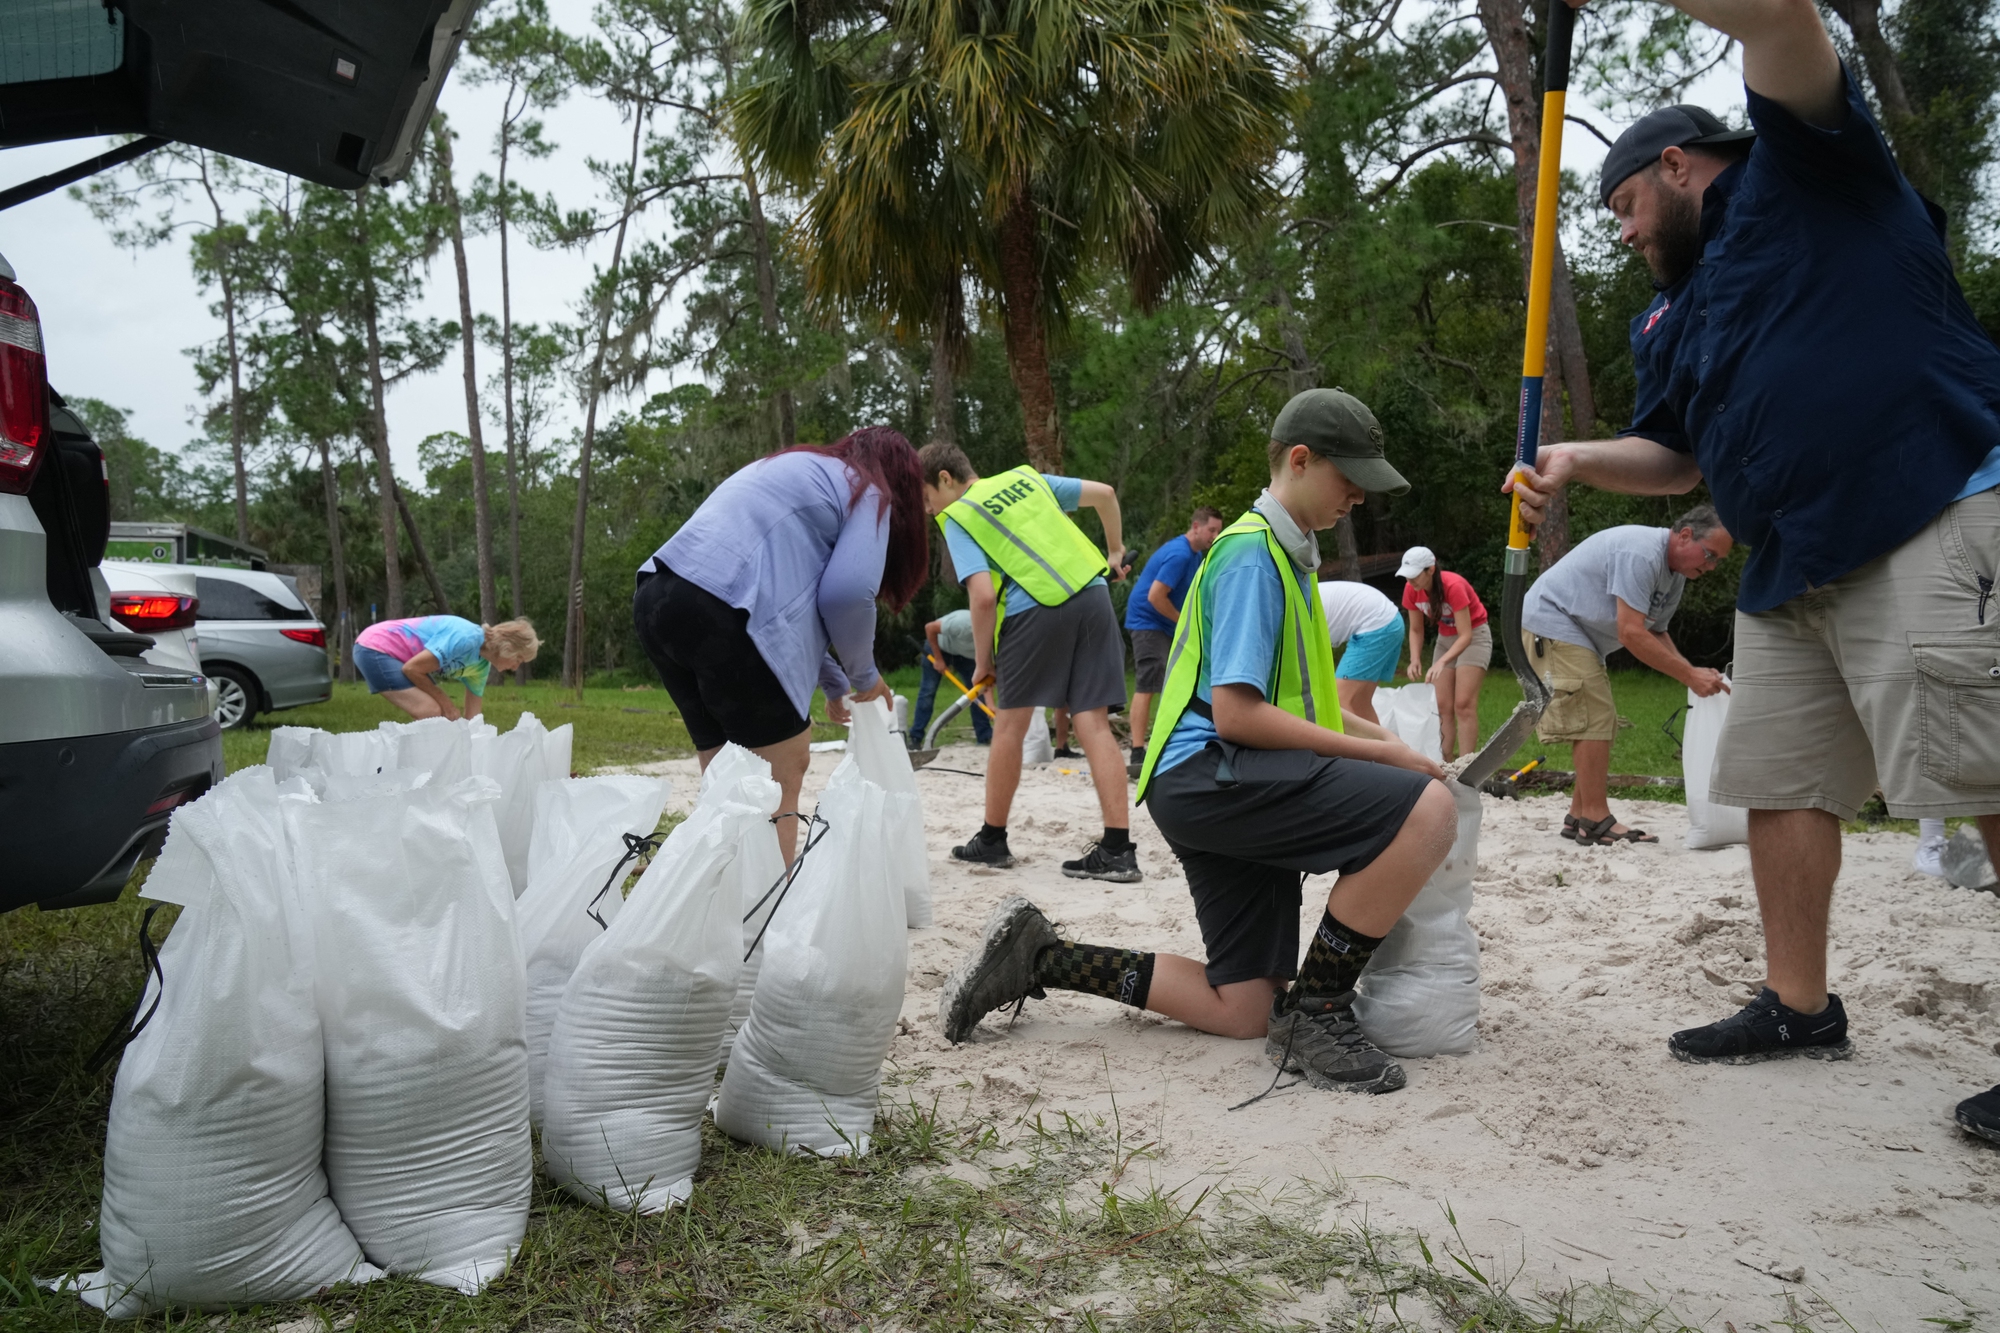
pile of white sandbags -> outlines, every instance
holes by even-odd
[[[1480,792],[1457,781],[1446,781],[1458,809],[1458,830],[1453,848],[1375,952],[1356,986],[1355,1015],[1365,1035],[1380,1048],[1396,1056],[1415,1057],[1469,1051],[1475,1045],[1480,1002],[1478,938],[1469,922],[1482,810]]]
[[[526,966],[526,1024],[531,1120],[541,1124],[543,1079],[549,1040],[559,1004],[585,948],[597,939],[625,905],[621,887],[636,854],[626,837],[647,838],[657,826],[671,788],[665,779],[631,776],[608,776],[545,782],[538,788],[526,890],[516,904],[517,932]]]
[[[99,1228],[103,1268],[80,1282],[82,1298],[115,1319],[173,1306],[201,1310],[310,1296],[334,1284],[378,1277],[329,1195],[324,1169],[325,1065],[310,932],[297,897],[277,787],[268,768],[253,768],[235,775],[174,817],[172,837],[146,880],[146,896],[184,908],[158,954],[159,980],[149,982],[139,1012],[158,1006],[122,1055],[110,1112]]]
[[[831,777],[816,811],[824,826],[769,927],[748,1021],[735,1039],[714,1113],[716,1126],[737,1139],[787,1151],[808,1151],[831,1155],[866,1153],[877,1106],[881,1069],[900,1015],[906,979],[905,896],[889,869],[882,788],[865,780],[851,756]]]
[[[552,1176],[575,1196],[616,1211],[658,1212],[689,1197],[700,1155],[700,1125],[712,1090],[743,962],[743,895],[732,869],[748,844],[770,840],[770,861],[776,859],[776,836],[771,821],[781,795],[765,760],[731,744],[710,763],[702,793],[690,817],[675,828],[617,916],[585,950],[561,998],[550,1042],[543,1102],[543,1155]]]

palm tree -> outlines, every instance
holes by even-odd
[[[810,295],[823,309],[877,316],[906,336],[924,333],[942,342],[941,363],[957,355],[949,288],[967,274],[998,304],[1032,463],[1059,471],[1063,446],[1048,352],[1080,287],[1105,266],[1122,272],[1141,308],[1149,309],[1205,259],[1216,240],[1254,221],[1277,200],[1272,168],[1289,122],[1293,93],[1286,71],[1296,57],[1289,7],[1265,0],[913,0],[751,0],[746,18],[760,61],[735,103],[737,137],[752,163],[806,198],[800,231]]]

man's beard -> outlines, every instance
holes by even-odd
[[[1645,258],[1658,289],[1665,290],[1679,283],[1692,269],[1700,257],[1704,244],[1701,234],[1699,201],[1682,193],[1659,185],[1657,189],[1657,222]]]

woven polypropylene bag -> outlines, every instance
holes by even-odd
[[[748,1019],[758,973],[764,955],[763,936],[780,896],[787,867],[777,836],[775,820],[748,830],[730,870],[740,899],[743,938],[742,963],[720,1059],[728,1061],[737,1034]],[[704,790],[715,781],[722,754],[704,776]]]
[[[671,789],[667,780],[627,775],[546,781],[538,787],[527,888],[516,904],[517,931],[526,963],[526,1023],[531,1119],[541,1123],[541,1096],[549,1038],[562,995],[585,948],[597,938],[623,907],[622,883],[631,866],[626,835],[647,836],[655,829]]]
[[[387,1270],[471,1292],[503,1273],[524,1232],[532,1180],[524,1019],[523,962],[516,936],[513,898],[492,817],[498,793],[489,779],[469,778],[449,788],[359,790],[343,799],[284,806],[297,880],[313,922],[319,1008],[326,1052],[326,1164],[333,1199],[369,1259]]]
[[[853,705],[848,747],[865,779],[882,787],[885,794],[884,816],[888,841],[887,854],[888,869],[904,892],[907,924],[911,929],[928,928],[934,924],[932,899],[928,882],[928,859],[921,799],[907,749],[894,729],[891,711],[883,700],[871,700]]]
[[[731,869],[744,842],[769,826],[781,794],[764,760],[730,745],[709,764],[711,779],[689,818],[673,830],[615,921],[584,951],[560,1003],[551,1037],[544,1095],[543,1154],[551,1175],[573,1195],[616,1211],[659,1212],[688,1197],[699,1161],[701,1120],[712,1090],[742,960],[741,896]]]
[[[544,781],[568,778],[572,754],[573,728],[566,724],[550,732],[532,712],[523,712],[512,729],[500,735],[475,736],[470,752],[472,774],[487,777],[500,784],[500,796],[494,815],[509,876],[516,898],[525,890],[537,788]]]
[[[1458,827],[1454,847],[1377,949],[1358,982],[1354,1011],[1365,1036],[1393,1055],[1413,1057],[1469,1051],[1475,1045],[1480,1004],[1478,938],[1469,922],[1482,810],[1479,791],[1453,780],[1445,784],[1457,803]]]
[[[377,1277],[331,1200],[323,1168],[324,1066],[309,936],[295,895],[276,786],[268,767],[242,771],[174,817],[172,836],[148,878],[146,896],[184,907],[159,952],[159,980],[150,981],[139,1008],[159,1007],[122,1055],[110,1109],[98,1234],[105,1268],[80,1283],[84,1298],[118,1319],[169,1306],[207,1310],[309,1296],[333,1283]]]
[[[1748,842],[1748,812],[1745,808],[1717,805],[1709,799],[1710,777],[1730,706],[1730,694],[1724,691],[1703,699],[1689,691],[1683,738],[1684,788],[1690,821],[1685,845],[1691,849],[1710,849]]]
[[[750,1016],[734,1043],[715,1111],[716,1126],[740,1140],[780,1149],[833,1155],[866,1153],[875,1116],[881,1071],[902,1007],[908,958],[903,893],[887,871],[882,789],[864,780],[851,757],[832,776],[817,808],[827,827],[770,924]]]

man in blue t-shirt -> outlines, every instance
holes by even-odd
[[[1991,602],[2000,538],[2000,354],[1959,291],[1938,213],[1910,186],[1813,7],[1793,0],[1673,0],[1677,7],[1740,42],[1750,128],[1732,131],[1701,107],[1664,107],[1632,125],[1604,158],[1599,195],[1651,269],[1660,294],[1630,326],[1636,373],[1635,418],[1622,439],[1554,445],[1525,477],[1523,516],[1538,523],[1549,497],[1571,480],[1633,494],[1680,494],[1705,481],[1727,530],[1752,549],[1739,591],[1732,707],[1713,771],[1710,800],[1748,808],[1751,858],[1769,957],[1766,989],[1736,1016],[1671,1036],[1670,1052],[1683,1061],[1738,1063],[1791,1054],[1838,1060],[1850,1054],[1843,1005],[1827,988],[1827,928],[1844,818],[1852,818],[1879,784],[1894,816],[1977,816],[1989,848],[2000,848],[2000,618]],[[1969,1131],[2000,1141],[2000,1088],[1962,1103],[1958,1119]]]
[[[1163,544],[1143,566],[1127,604],[1125,626],[1131,636],[1135,675],[1134,695],[1131,707],[1131,748],[1127,775],[1136,779],[1143,768],[1151,709],[1163,686],[1172,637],[1186,592],[1205,555],[1222,529],[1225,520],[1218,510],[1203,505],[1194,510],[1187,532]]]

